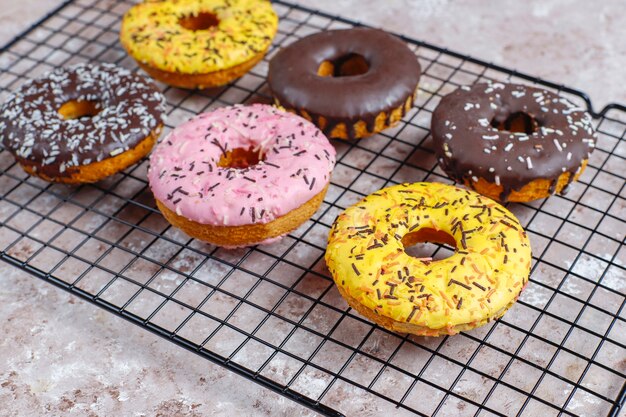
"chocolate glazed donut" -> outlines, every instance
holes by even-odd
[[[0,108],[0,133],[4,147],[11,153],[28,173],[50,181],[69,183],[96,182],[134,163],[150,151],[162,127],[165,109],[165,99],[153,83],[129,70],[115,65],[102,63],[98,65],[79,64],[65,68],[57,68],[39,78],[24,83]]]
[[[441,168],[453,179],[463,183],[481,193],[502,202],[511,201],[524,202],[546,197],[556,193],[566,194],[569,185],[580,176],[595,145],[596,135],[588,113],[565,98],[546,90],[515,84],[493,83],[481,83],[470,87],[462,87],[444,97],[433,113],[432,120],[433,145]]]
[[[399,121],[411,106],[420,76],[420,66],[414,53],[398,38],[380,30],[365,28],[327,31],[308,36],[280,50],[270,62],[268,76],[269,88],[277,103],[312,121],[329,137],[351,139],[365,137],[392,125]]]

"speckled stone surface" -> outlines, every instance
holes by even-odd
[[[18,34],[62,2],[58,0],[23,0],[18,2],[9,0],[2,0],[0,3],[0,45],[4,45]]]
[[[314,414],[281,396],[248,382],[226,370],[80,300],[3,263],[0,269],[0,330],[3,336],[0,342],[0,403],[4,404],[2,415],[18,416],[39,415],[70,416],[206,416],[272,415],[271,408],[290,416],[308,416]]]
[[[298,0],[300,4],[343,16],[441,46],[552,81],[577,88],[588,93],[598,110],[608,102],[626,102],[626,83],[622,82],[626,63],[626,7],[622,0],[608,0],[599,2],[558,0],[541,1],[487,0],[476,2],[469,0],[454,1],[450,0],[393,0],[385,3],[372,1],[363,2],[356,0],[317,0],[313,6],[310,1]]]
[[[0,327],[4,337],[0,341],[0,401],[4,406],[2,413],[13,416],[43,415],[98,416],[206,416],[309,416],[315,414],[282,397],[245,380],[135,326],[113,316],[4,263],[0,263]],[[420,1],[396,0],[390,2],[318,0],[314,7],[418,38],[582,89],[590,94],[597,108],[610,101],[626,101],[626,84],[622,82],[626,61],[626,13],[620,12],[624,7],[620,0],[593,2],[559,0],[523,2],[489,0],[485,2],[433,0]],[[57,3],[49,0],[23,0],[19,2],[0,0],[0,43],[4,44],[19,30]],[[351,415],[372,416],[378,413],[363,397],[351,407]],[[468,375],[460,384],[462,395],[480,397],[479,386]],[[538,290],[524,293],[524,301],[541,308],[548,296]],[[591,276],[599,268],[594,257],[578,271]],[[624,292],[624,277],[616,275],[610,285]],[[551,280],[550,271],[539,270],[537,279]],[[613,357],[616,366],[626,366],[623,358]],[[561,387],[554,383],[552,395]],[[580,372],[574,365],[567,372]],[[466,355],[461,345],[458,356]],[[532,224],[530,228],[551,227]],[[504,335],[508,341],[516,335]],[[587,349],[584,343],[576,348]],[[368,372],[366,366],[358,372]]]

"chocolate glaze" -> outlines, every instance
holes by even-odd
[[[133,148],[163,124],[165,100],[154,84],[126,69],[110,64],[91,65],[79,64],[68,68],[58,68],[40,78],[26,82],[0,107],[0,131],[4,145],[21,163],[29,165],[48,176],[58,177],[70,175],[68,168],[85,165],[118,155]],[[58,112],[59,108],[68,101],[87,101],[96,102],[96,108],[101,109],[94,117],[65,120]]]
[[[558,179],[562,173],[569,172],[570,183],[581,166],[582,161],[588,159],[595,145],[596,137],[589,114],[565,98],[546,90],[516,84],[482,83],[469,87],[462,87],[443,98],[433,113],[432,120],[432,130],[434,149],[441,167],[449,176],[457,181],[466,181],[472,184],[480,178],[504,187],[499,199],[505,203],[512,190],[519,190],[525,185],[537,179],[551,179],[550,194],[555,192]],[[519,112],[525,113],[535,121],[536,129],[532,134],[499,130],[491,125],[502,123],[511,115]],[[560,191],[566,193],[569,184]]]
[[[328,136],[339,123],[345,123],[349,138],[355,138],[354,123],[364,120],[370,133],[374,128],[376,116],[382,112],[386,112],[389,118],[392,109],[400,107],[410,98],[411,102],[421,74],[420,66],[414,53],[398,38],[380,30],[365,28],[355,29],[326,31],[308,36],[280,50],[270,62],[268,74],[268,84],[272,94],[282,106],[295,110],[300,113],[304,110],[313,118],[313,122],[319,126],[319,118],[323,117],[328,120],[322,131]],[[350,54],[359,54],[367,61],[369,68],[364,74],[339,77],[323,77],[318,75],[317,70],[324,61],[335,61]]]

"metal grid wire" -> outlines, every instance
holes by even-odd
[[[481,328],[452,337],[426,338],[394,334],[371,324],[346,305],[334,287],[323,261],[326,236],[336,215],[363,196],[382,187],[405,181],[449,181],[435,163],[429,131],[431,113],[442,96],[459,86],[489,79],[542,85],[561,92],[582,105],[591,105],[584,94],[413,40],[405,39],[418,55],[424,72],[415,106],[397,127],[356,143],[336,142],[338,162],[324,203],[312,219],[274,245],[227,251],[193,240],[167,224],[156,209],[146,182],[146,160],[98,184],[71,187],[52,184],[27,176],[6,151],[0,151],[0,258],[266,387],[326,415],[359,415],[374,410],[398,415],[473,416],[618,415],[623,404],[626,373],[626,266],[626,187],[626,108],[612,104],[594,116],[600,139],[586,171],[567,196],[557,196],[527,204],[508,205],[528,230],[534,254],[531,281],[518,303],[502,319]],[[85,61],[112,62],[133,69],[137,68],[118,43],[119,20],[132,2],[104,0],[70,1],[7,46],[0,55],[0,101],[27,79],[57,67]],[[167,130],[199,112],[234,103],[266,100],[268,91],[264,81],[268,61],[278,48],[319,30],[350,27],[357,23],[276,1],[275,8],[281,19],[272,50],[251,72],[227,87],[194,93],[161,85],[170,105]],[[442,256],[446,249],[435,245],[423,245],[424,256]]]

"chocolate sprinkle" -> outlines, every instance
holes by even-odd
[[[452,284],[458,285],[466,289],[471,290],[471,287],[468,285],[458,281],[454,279],[450,279],[448,283],[448,287],[449,286]]]

